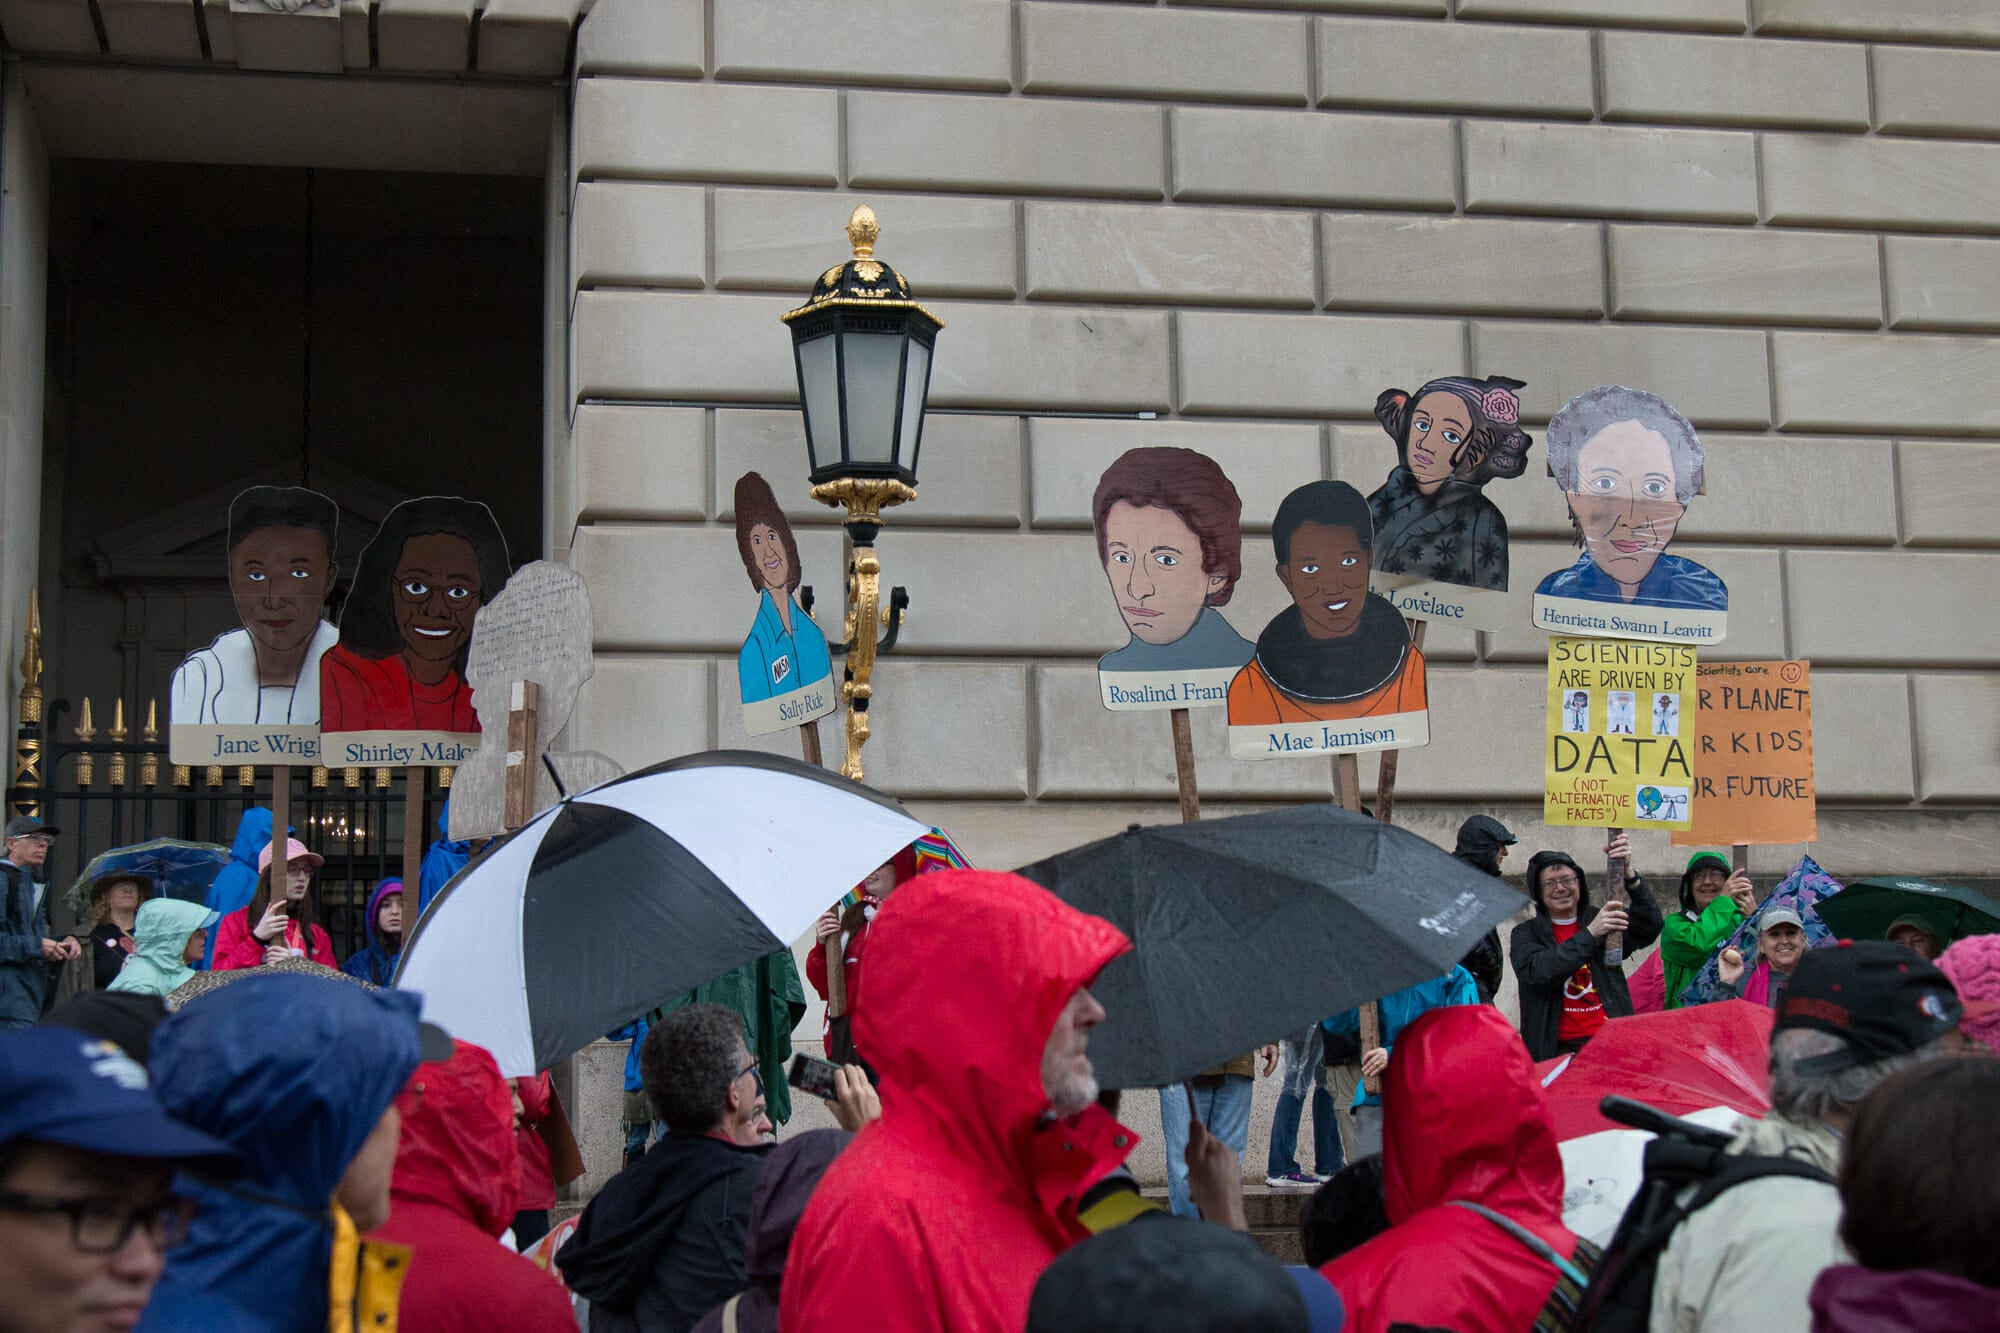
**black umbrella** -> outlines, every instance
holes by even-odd
[[[1141,828],[1054,857],[1019,871],[1075,907],[1110,920],[1134,939],[1135,950],[1111,963],[1091,988],[1109,1015],[1091,1038],[1091,1058],[1103,1087],[1163,1087],[1240,1056],[1302,1026],[1446,972],[1492,927],[1523,906],[1520,893],[1409,832],[1326,804],[1201,822]]]

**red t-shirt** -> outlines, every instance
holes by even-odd
[[[1585,1040],[1595,1035],[1605,1023],[1606,1016],[1587,963],[1564,982],[1561,1013],[1558,1031],[1558,1042],[1575,1042]],[[1559,945],[1572,939],[1580,928],[1579,922],[1573,921],[1553,924],[1554,937]]]

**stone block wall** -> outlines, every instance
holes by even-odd
[[[1731,636],[1714,657],[1808,656],[1815,662],[1821,860],[1835,871],[1988,875],[2000,827],[2000,61],[2000,18],[1959,0],[1210,0],[1201,3],[999,0],[597,0],[577,33],[571,163],[569,431],[557,447],[551,518],[597,605],[599,665],[572,736],[634,765],[693,749],[747,744],[796,753],[796,737],[742,735],[732,657],[753,609],[728,522],[732,479],[761,469],[792,512],[824,625],[837,627],[841,548],[834,514],[809,501],[785,311],[847,250],[840,228],[856,202],[877,209],[885,257],[942,318],[918,503],[892,512],[878,549],[913,604],[901,646],[879,669],[867,772],[992,865],[1014,865],[1128,823],[1174,818],[1172,749],[1163,716],[1106,714],[1095,700],[1094,657],[1123,638],[1088,536],[1088,493],[1108,460],[1138,444],[1188,444],[1221,459],[1246,499],[1246,575],[1227,614],[1252,636],[1281,602],[1262,545],[1278,498],[1305,479],[1340,476],[1369,490],[1394,460],[1369,411],[1379,390],[1461,370],[1521,377],[1532,432],[1574,392],[1618,380],[1664,393],[1704,430],[1712,493],[1693,502],[1682,540],[1732,586]],[[1473,809],[1497,809],[1528,842],[1586,851],[1593,837],[1539,826],[1544,636],[1527,625],[1527,590],[1570,557],[1566,514],[1536,450],[1529,477],[1491,488],[1514,530],[1514,620],[1504,632],[1433,634],[1433,745],[1403,757],[1400,817],[1440,841]],[[1231,763],[1215,709],[1194,725],[1204,802],[1213,813],[1326,796],[1324,762]],[[1657,836],[1639,838],[1639,865],[1663,873],[1677,855]],[[1784,869],[1799,848],[1757,849],[1758,872]]]

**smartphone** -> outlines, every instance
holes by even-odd
[[[788,1076],[788,1085],[825,1100],[834,1100],[837,1096],[834,1076],[838,1067],[834,1064],[804,1053],[795,1054]]]

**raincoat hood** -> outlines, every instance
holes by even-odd
[[[1548,1114],[1545,1095],[1525,1046],[1500,1012],[1487,1004],[1441,1008],[1422,1015],[1399,1035],[1384,1080],[1384,1202],[1392,1224],[1402,1224],[1418,1213],[1459,1199],[1479,1203],[1537,1230],[1560,1228],[1564,1183],[1562,1162]]]
[[[205,905],[157,897],[142,904],[136,915],[133,933],[137,948],[108,988],[112,991],[144,993],[164,997],[194,976],[194,969],[182,961],[188,940],[195,931],[214,927],[220,916]]]
[[[365,917],[365,928],[366,948],[382,948],[377,935],[378,928],[377,919],[379,908],[385,898],[392,895],[400,896],[405,892],[402,879],[385,879],[377,886],[368,899]],[[407,923],[401,937],[406,940],[409,934]],[[400,952],[400,939],[396,950],[390,952]]]
[[[1529,893],[1539,914],[1547,915],[1541,888],[1541,878],[1546,869],[1559,865],[1568,867],[1576,873],[1580,882],[1578,912],[1591,904],[1589,878],[1580,865],[1567,853],[1559,851],[1542,851],[1534,854],[1529,861],[1526,876]]]
[[[459,1041],[450,1060],[420,1065],[396,1100],[403,1121],[392,1181],[393,1199],[435,1204],[463,1217],[496,1239],[507,1228],[518,1208],[521,1172],[509,1086],[491,1055],[481,1047]]]
[[[1726,876],[1732,873],[1731,864],[1727,858],[1716,852],[1705,851],[1695,853],[1688,862],[1679,883],[1679,906],[1682,912],[1693,916],[1698,914],[1692,898],[1692,884],[1696,871],[1710,864],[1719,869]]]
[[[194,1000],[161,1027],[153,1041],[151,1067],[156,1092],[171,1117],[228,1141],[245,1159],[246,1175],[230,1188],[194,1185],[199,1211],[187,1241],[170,1255],[162,1285],[203,1290],[265,1316],[273,1329],[320,1329],[326,1325],[328,1268],[334,1230],[329,1211],[332,1193],[349,1164],[419,1062],[419,997],[409,992],[378,991],[292,973],[249,977]]]
[[[272,840],[273,814],[267,807],[253,807],[242,815],[231,849],[231,861],[247,866],[254,877],[257,871],[259,856]]]
[[[1041,887],[1015,874],[953,869],[921,876],[889,897],[870,928],[868,1000],[854,1015],[856,1043],[881,1075],[885,1122],[918,1117],[951,1130],[955,1153],[994,1178],[1026,1189],[1033,1184],[1036,1130],[1048,1123],[1051,1106],[1041,1080],[1041,1061],[1053,1025],[1074,992],[1092,982],[1107,963],[1131,949],[1131,941],[1108,921],[1074,910]]]

